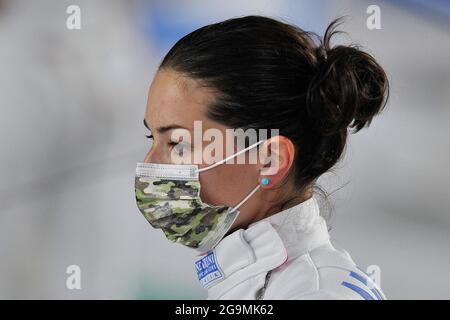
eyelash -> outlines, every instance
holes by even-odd
[[[174,146],[180,144],[177,142],[170,142],[167,144]],[[154,137],[153,135],[146,135],[145,134],[146,138],[151,139],[152,139],[153,141]]]

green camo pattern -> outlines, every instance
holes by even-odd
[[[216,206],[205,205],[200,198],[200,184],[199,180],[189,181],[168,180],[151,177],[143,177],[135,176],[135,191],[137,206],[146,219],[153,227],[162,229],[168,239],[173,242],[181,243],[189,247],[197,248],[205,238],[211,230],[215,230],[223,215],[227,213],[229,207],[225,206]]]

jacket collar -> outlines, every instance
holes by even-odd
[[[297,205],[270,216],[260,221],[269,221],[281,238],[287,251],[289,259],[293,259],[319,246],[329,242],[329,237],[328,228],[326,222],[320,214],[319,206],[316,197],[312,197]]]
[[[215,248],[203,254],[197,256],[195,260],[195,266],[199,280],[203,287],[216,293],[223,292],[256,275],[276,268],[282,265],[287,261],[299,256],[329,241],[329,236],[325,220],[319,214],[317,199],[313,196],[306,201],[251,224],[245,229],[239,229],[223,238]]]

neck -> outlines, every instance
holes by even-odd
[[[264,204],[272,202],[271,199],[267,199],[271,202],[262,202],[260,207],[255,210],[256,214],[254,214],[251,220],[247,221],[236,221],[235,223],[225,235],[226,236],[241,228],[245,228],[252,223],[256,222],[282,211],[288,209],[301,203],[311,198],[313,194],[311,190],[307,190],[307,192],[305,192],[301,195],[295,195],[289,198],[285,197],[280,201],[277,201],[275,205],[268,207],[264,208]],[[279,193],[278,195],[274,195],[274,199],[280,199]],[[293,194],[289,192],[284,191],[281,193],[288,194]]]
[[[277,213],[295,206],[309,199],[313,196],[313,194],[311,190],[306,190],[308,191],[301,195],[295,195],[291,197],[288,198],[286,197],[276,205],[269,209],[266,213],[261,219],[266,218]]]

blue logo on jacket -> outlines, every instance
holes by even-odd
[[[204,287],[215,281],[219,279],[224,279],[224,274],[220,269],[218,265],[216,260],[215,251],[213,250],[208,252],[205,256],[195,262],[196,269],[198,278],[201,283]]]

